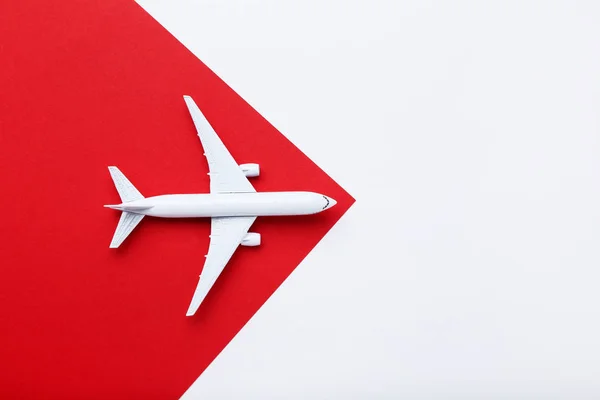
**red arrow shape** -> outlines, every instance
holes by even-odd
[[[179,398],[352,204],[355,200],[318,167],[135,3],[119,0],[69,2],[68,6],[46,1],[7,0],[0,5],[0,182],[1,234],[0,325],[0,398]],[[252,229],[262,234],[263,246],[239,249],[194,318],[184,315],[201,270],[209,241],[209,220],[169,221],[147,218],[117,251],[108,248],[119,214],[101,206],[119,201],[106,167],[117,164],[143,194],[208,192],[207,164],[181,95],[192,95],[238,162],[260,162],[262,176],[253,182],[257,190],[308,190],[324,193],[338,200],[337,207],[313,217],[259,218]]]

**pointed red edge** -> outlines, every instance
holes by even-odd
[[[0,233],[3,258],[0,292],[0,398],[179,398],[354,202],[353,198],[294,146],[135,3],[130,1],[72,2],[65,8],[53,2],[10,0],[0,4],[3,67],[0,71],[0,185],[5,196],[0,196],[0,206],[5,212]],[[192,94],[238,162],[260,162],[262,176],[253,182],[258,190],[309,190],[323,193],[339,201],[334,208],[314,217],[258,219],[252,230],[263,234],[263,246],[238,251],[195,317],[184,316],[198,278],[208,245],[209,221],[184,221],[144,220],[120,250],[108,248],[119,214],[101,205],[119,202],[106,167],[117,164],[143,194],[208,191],[207,165],[181,95]]]

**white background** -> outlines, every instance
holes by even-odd
[[[537,398],[600,398],[600,3],[579,1],[350,1],[346,0],[250,1],[203,1],[141,0],[142,6],[358,200],[352,208],[188,391],[184,398],[394,399]]]

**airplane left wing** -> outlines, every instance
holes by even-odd
[[[201,142],[208,162],[210,179],[210,193],[229,193],[252,192],[256,191],[252,185],[248,180],[217,134],[191,97],[186,95],[184,99],[189,111]]]
[[[213,217],[211,221],[211,236],[209,248],[204,267],[200,275],[200,280],[194,294],[186,316],[193,316],[232,256],[253,223],[257,217]]]

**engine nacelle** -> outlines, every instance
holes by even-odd
[[[260,173],[260,169],[259,164],[255,163],[248,163],[244,164],[240,164],[239,166],[242,171],[246,177],[258,177]]]
[[[248,232],[244,237],[241,242],[242,247],[243,246],[248,246],[252,247],[255,246],[259,246],[261,243],[261,235],[258,233]]]

